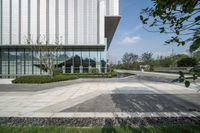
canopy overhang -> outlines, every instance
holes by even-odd
[[[109,48],[115,33],[118,25],[120,21],[121,17],[122,16],[106,16],[105,19],[105,38],[107,38],[107,50]]]

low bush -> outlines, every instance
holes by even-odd
[[[64,81],[69,80],[73,80],[79,78],[75,75],[57,75],[53,77],[47,76],[42,75],[44,76],[33,75],[35,76],[27,76],[17,77],[14,81],[13,79],[12,83],[17,83],[15,84],[20,83],[35,84],[49,83],[53,82]]]
[[[96,68],[91,68],[90,71],[90,73],[94,74],[98,74],[99,72],[100,71]]]
[[[26,84],[39,84],[55,82],[62,81],[72,80],[80,78],[109,78],[116,77],[117,73],[113,72],[111,73],[99,73],[95,74],[89,73],[82,73],[66,74],[62,74],[56,75],[52,77],[51,77],[47,75],[39,75],[27,76],[17,77],[14,81],[13,79],[12,83],[19,84],[21,83]]]
[[[197,65],[197,63],[196,59],[192,58],[188,58],[190,57],[186,58],[183,58],[177,62],[178,67],[193,67]]]
[[[54,76],[62,74],[64,72],[60,69],[55,69],[54,71],[53,69],[53,74]]]
[[[200,66],[197,66],[193,68],[189,71],[194,74],[195,74],[200,77]]]
[[[117,75],[117,73],[116,72],[112,72],[110,73],[95,73],[97,74],[89,73],[80,73],[66,74],[63,75],[75,75],[80,78],[110,78],[118,76]]]

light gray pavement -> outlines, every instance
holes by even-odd
[[[200,93],[196,91],[197,86],[193,85],[189,88],[185,88],[184,85],[176,83],[165,82],[161,79],[150,80],[149,78],[143,78],[140,76],[132,76],[125,78],[103,79],[81,79],[73,81],[62,82],[42,85],[8,85],[8,92],[5,85],[0,85],[0,117],[57,117],[55,118],[62,117],[72,118],[79,117],[117,117],[144,117],[148,116],[153,117],[165,117],[196,116],[200,117]],[[167,81],[170,79],[163,78]],[[34,87],[38,88],[33,91]]]
[[[147,72],[143,71],[145,72],[130,70],[122,70],[118,69],[120,70],[114,70],[117,72],[121,73],[125,73],[134,74],[138,76],[151,77],[157,77],[169,79],[174,79],[179,77],[181,75],[172,73],[166,73],[152,72]],[[184,76],[188,77],[186,76],[191,76],[187,74]],[[198,79],[198,83],[200,80],[200,76]]]
[[[0,79],[0,84],[6,84],[4,85],[11,84],[12,84],[12,80],[14,79]]]

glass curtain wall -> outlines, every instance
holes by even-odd
[[[25,49],[19,48],[17,49],[11,48],[9,49],[0,49],[1,52],[0,57],[0,73],[3,78],[8,77],[12,78],[17,76],[28,75],[44,75],[48,74],[47,70],[44,65],[45,65],[44,61],[47,61],[49,54],[47,53],[54,54],[49,56],[53,57],[53,59],[55,67],[56,68],[66,73],[72,73],[70,72],[78,73],[82,72],[85,73],[89,72],[90,67],[91,68],[95,68],[99,69],[100,72],[105,72],[106,66],[106,55],[104,51],[100,51],[96,49],[83,50],[81,49],[64,49],[53,52],[51,51],[34,51],[30,49]]]

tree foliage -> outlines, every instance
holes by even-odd
[[[172,34],[171,38],[170,38],[164,42],[167,44],[175,43],[179,45],[183,45],[190,44],[190,52],[200,51],[200,0],[151,0],[153,3],[153,7],[146,7],[148,8],[142,10],[140,17],[141,20],[145,26],[143,27],[148,31],[164,33],[168,33]],[[185,81],[185,86],[189,88],[190,84],[188,80]],[[181,79],[185,78],[183,73],[182,75],[180,72],[180,79]],[[197,79],[196,78],[192,78],[197,75],[196,74],[195,72],[191,78],[193,79]],[[156,29],[157,30],[152,30],[152,29]]]
[[[141,59],[143,62],[148,62],[152,60],[153,60],[153,53],[149,52],[146,52],[142,54]]]
[[[165,42],[167,43],[165,44],[175,43],[179,45],[184,45],[189,43],[191,44],[190,49],[191,52],[198,50],[199,50],[200,46],[200,0],[152,0],[153,4],[153,7],[146,7],[148,8],[142,10],[140,18],[144,25],[148,25],[147,27],[145,26],[143,27],[149,31],[164,33],[168,33],[172,34],[171,38]],[[156,29],[157,30],[152,30],[152,29]]]
[[[155,60],[154,61],[153,65],[155,66],[164,67],[174,67],[172,66],[176,67],[177,66],[177,62],[182,59],[185,58],[189,58],[189,56],[184,54],[175,54],[177,55],[172,55],[164,57],[161,57]]]
[[[199,64],[200,62],[200,51],[196,51],[198,52],[193,53],[193,58],[195,58]]]
[[[197,63],[196,59],[192,58],[188,58],[190,57],[186,58],[183,58],[177,62],[177,66],[180,67],[193,67],[197,65]]]
[[[138,55],[131,53],[125,53],[122,58],[122,62],[125,64],[130,64],[136,62],[138,59]]]
[[[39,64],[33,64],[41,69],[46,70],[44,71],[48,72],[49,76],[53,77],[56,72],[56,65],[58,64],[55,64],[56,58],[58,58],[57,55],[57,51],[59,51],[63,49],[62,37],[58,38],[56,38],[55,44],[51,45],[50,44],[46,36],[45,35],[43,36],[39,35],[41,36],[38,36],[37,40],[33,40],[31,36],[25,37],[25,40],[28,45],[29,46],[31,50],[35,52],[38,60],[41,63]],[[40,52],[43,52],[43,54],[40,54]]]

